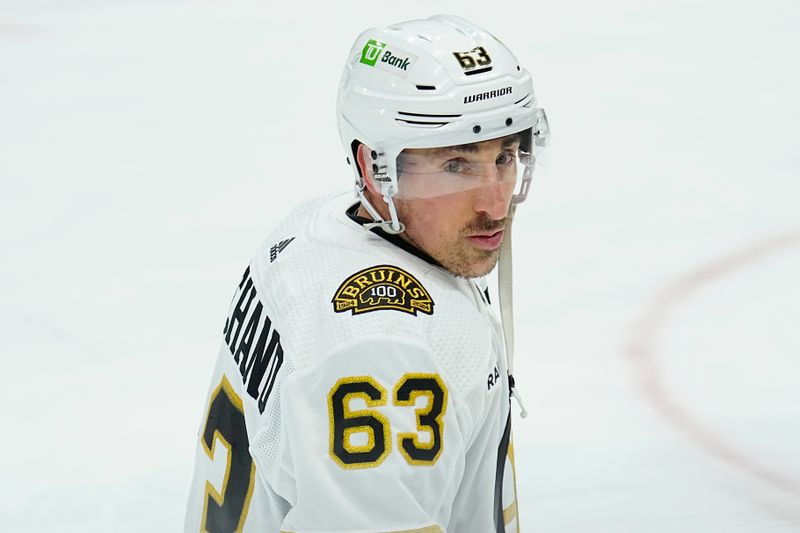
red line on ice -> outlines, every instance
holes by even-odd
[[[752,262],[758,261],[771,254],[800,243],[800,231],[795,231],[756,243],[687,274],[664,288],[640,317],[636,324],[633,334],[625,351],[634,366],[645,396],[662,416],[710,453],[734,468],[780,491],[800,498],[800,483],[751,457],[734,446],[725,438],[696,418],[673,397],[665,387],[655,362],[659,335],[669,321],[670,314],[690,295],[705,284],[716,280]]]

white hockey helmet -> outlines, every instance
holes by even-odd
[[[545,146],[548,135],[548,125],[544,110],[537,106],[530,74],[518,64],[517,60],[507,47],[487,31],[461,18],[448,15],[435,15],[428,19],[403,22],[384,28],[371,28],[357,38],[349,54],[340,83],[337,106],[338,126],[342,142],[355,175],[357,191],[365,206],[384,229],[395,233],[403,230],[397,218],[392,197],[403,191],[398,182],[398,157],[407,148],[434,148],[470,144],[520,133],[522,179],[513,200],[516,205],[526,198],[537,150]],[[373,176],[389,208],[392,220],[384,222],[363,195],[364,180],[357,162],[357,148],[360,143],[370,148]]]

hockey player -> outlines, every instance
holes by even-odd
[[[531,78],[505,46],[488,32],[454,16],[436,16],[363,32],[348,55],[338,96],[338,121],[342,142],[355,175],[356,193],[320,200],[300,207],[274,230],[242,275],[231,304],[201,426],[186,520],[186,532],[518,532],[509,400],[513,393],[509,274],[511,222],[515,206],[525,198],[537,152],[545,143],[548,122],[534,97]],[[482,278],[500,261],[502,326],[491,308]]]

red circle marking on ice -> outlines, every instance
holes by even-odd
[[[669,321],[670,314],[691,294],[703,285],[722,277],[752,262],[758,261],[771,254],[800,243],[800,231],[795,231],[756,243],[687,274],[666,286],[654,299],[635,323],[634,332],[626,348],[626,352],[637,373],[643,393],[661,415],[708,452],[743,473],[787,494],[800,498],[800,482],[782,474],[776,469],[764,464],[738,449],[722,436],[696,418],[672,396],[664,385],[655,361],[658,343],[658,335]]]

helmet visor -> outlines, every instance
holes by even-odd
[[[404,149],[397,158],[397,196],[401,198],[431,198],[491,187],[505,186],[519,194],[523,189],[527,189],[527,184],[523,185],[526,178],[529,182],[534,164],[534,158],[531,149],[531,129],[521,132],[482,142],[438,148]]]

